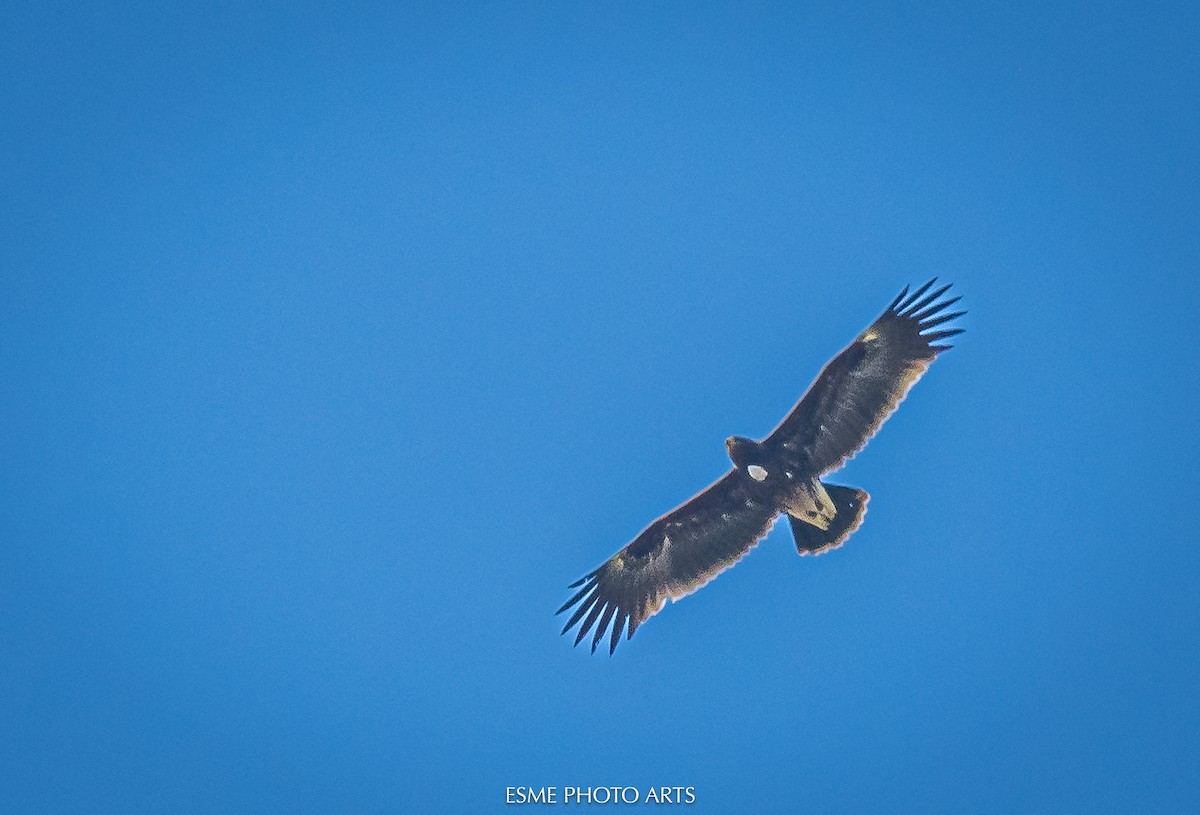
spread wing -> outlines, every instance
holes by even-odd
[[[873,324],[827,364],[791,412],[764,442],[767,447],[818,475],[834,470],[861,449],[894,410],[939,353],[953,346],[935,343],[963,331],[955,328],[924,333],[965,313],[941,313],[961,298],[956,297],[936,302],[950,288],[948,284],[927,295],[936,278],[909,295],[907,286]]]
[[[563,634],[582,620],[575,641],[576,646],[595,625],[591,646],[593,653],[611,623],[610,655],[615,649],[627,622],[627,638],[631,638],[641,623],[665,607],[667,599],[677,600],[700,588],[743,557],[769,529],[779,511],[773,503],[749,492],[747,483],[733,470],[693,498],[652,523],[632,542],[598,568],[569,587],[579,591],[558,610],[560,614],[579,604],[563,629]]]

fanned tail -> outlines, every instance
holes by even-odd
[[[822,483],[835,507],[836,513],[830,522],[828,529],[824,530],[789,514],[788,516],[798,552],[801,556],[812,554],[821,554],[841,546],[856,529],[861,525],[870,495],[862,489]]]

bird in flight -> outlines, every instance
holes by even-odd
[[[910,294],[907,287],[852,343],[829,361],[792,410],[768,437],[759,441],[737,436],[726,439],[726,448],[734,467],[717,481],[680,506],[652,522],[631,543],[568,588],[578,590],[556,613],[561,614],[575,607],[562,633],[579,623],[575,646],[593,629],[592,653],[609,630],[609,652],[613,654],[624,629],[627,639],[670,600],[676,601],[700,588],[742,558],[767,532],[781,513],[787,515],[799,555],[820,554],[841,546],[861,524],[869,497],[863,489],[832,484],[820,480],[862,449],[939,354],[953,346],[940,342],[963,331],[960,327],[931,330],[963,315],[964,311],[945,313],[960,297],[939,300],[951,286],[947,285],[930,292],[936,278]]]

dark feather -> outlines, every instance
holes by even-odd
[[[913,304],[919,298],[936,282],[937,278],[935,277],[924,284],[916,291],[911,294],[899,308],[897,312],[902,313],[914,307]]]
[[[896,309],[900,302],[904,299],[908,292],[909,286],[906,285],[897,297],[889,305],[886,310],[889,311]]]
[[[925,320],[920,324],[922,331],[935,327],[949,321],[965,315],[967,311],[958,311],[941,316],[934,319]]]
[[[610,657],[615,651],[615,649],[620,640],[620,636],[623,628],[629,618],[627,614],[622,611],[614,622],[610,642]]]
[[[594,581],[586,585],[582,588],[555,613],[560,614],[580,600],[583,596],[592,590],[594,586]],[[577,581],[568,588],[574,588],[584,581]],[[584,578],[586,581],[588,578]]]
[[[922,309],[951,287],[949,284],[938,289],[921,300],[908,308],[903,316],[915,316],[918,311]]]
[[[961,296],[955,296],[955,297],[944,300],[919,313],[913,315],[914,318],[923,321],[929,317],[945,309],[961,300]]]
[[[587,616],[580,626],[574,644],[578,645],[581,640],[585,637],[596,620],[607,604],[607,602],[598,597]]]

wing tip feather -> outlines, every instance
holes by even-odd
[[[584,586],[569,600],[555,612],[556,616],[564,612],[580,600],[595,587],[597,581],[594,581]],[[578,581],[567,588],[573,588],[578,586],[584,581]]]
[[[923,322],[948,307],[956,303],[962,299],[960,295],[935,303],[923,310],[915,313],[911,316],[919,322]]]
[[[891,303],[885,311],[888,312],[895,312],[898,306],[904,299],[908,293],[909,289],[909,285],[906,285],[899,294]]]
[[[568,586],[569,589],[577,588],[590,578],[596,576],[600,569],[600,567],[586,574],[582,577]]]
[[[590,594],[582,600],[564,627],[561,633],[564,634],[580,620],[599,600],[599,594],[598,587],[592,589]]]
[[[937,326],[958,318],[966,314],[967,310],[963,310],[923,320],[920,324],[919,331],[926,331]]]
[[[610,641],[609,654],[610,658],[615,652],[615,650],[620,641],[622,630],[630,616],[622,610],[618,608],[618,612],[614,621]]]
[[[589,632],[603,608],[605,604],[597,602],[592,607],[587,617],[580,626],[574,644],[575,647],[580,643]]]
[[[904,320],[915,324],[916,335],[928,348],[936,353],[947,349],[951,346],[933,346],[933,341],[964,332],[964,328],[952,328],[932,333],[923,333],[965,315],[967,310],[944,313],[946,309],[959,302],[963,298],[959,295],[937,301],[952,288],[952,283],[946,284],[927,294],[926,293],[938,279],[934,277],[906,297],[897,298],[890,307],[886,315],[894,319]]]
[[[921,335],[927,342],[935,342],[939,340],[958,335],[964,333],[965,329],[961,328],[954,328]]]
[[[919,319],[916,315],[948,290],[953,284],[947,284],[918,300],[910,301],[906,309],[902,312],[900,316],[908,317],[914,319]],[[922,288],[924,289],[932,285],[936,278],[928,283]]]
[[[885,310],[884,316],[912,320],[918,323],[922,323],[960,300],[961,296],[954,296],[938,302],[938,298],[943,296],[953,287],[954,283],[947,283],[933,291],[929,291],[939,279],[935,276],[914,290],[907,284]]]
[[[609,625],[617,608],[615,604],[609,602],[605,604],[605,610],[597,623],[591,645],[591,653],[595,653],[596,648],[605,635]]]
[[[911,294],[895,309],[895,313],[903,317],[905,312],[938,280],[936,276],[924,284]],[[906,285],[906,292],[908,288]]]

